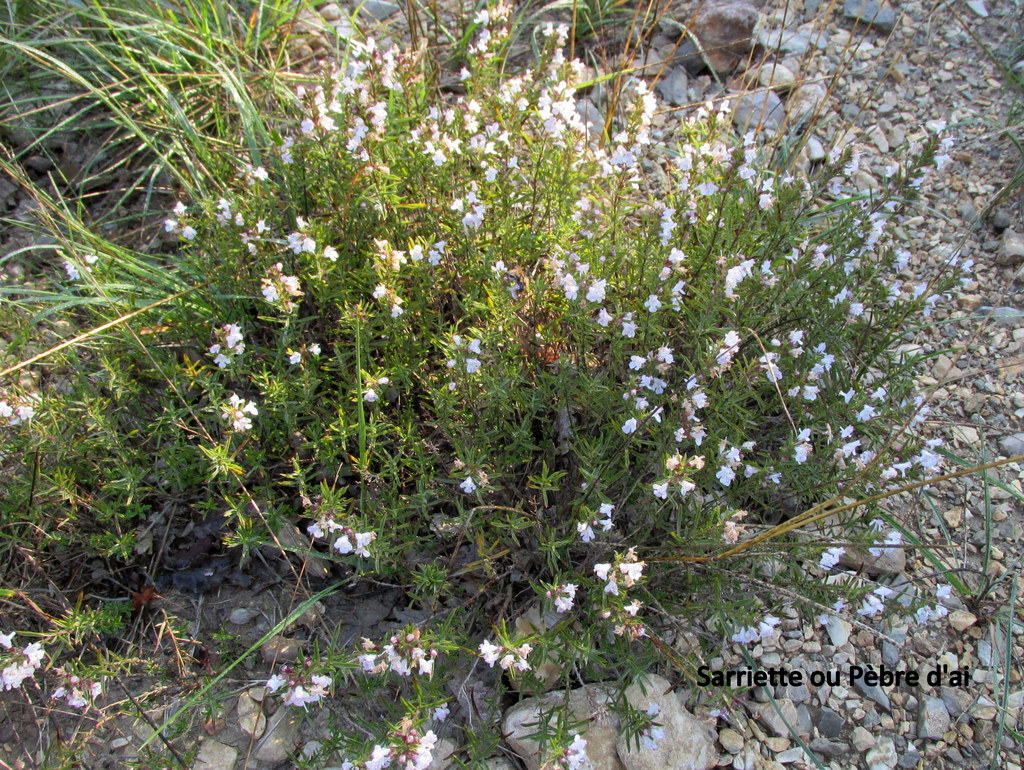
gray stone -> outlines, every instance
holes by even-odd
[[[904,755],[900,757],[897,763],[897,766],[906,770],[914,770],[919,767],[922,758],[920,753],[916,749],[911,748]],[[956,767],[959,763],[954,764]]]
[[[879,3],[872,0],[845,0],[843,8],[843,14],[846,18],[871,25],[886,33],[891,33],[895,26],[895,11],[885,2]]]
[[[1012,457],[1024,454],[1024,433],[1017,433],[1012,435],[1003,437],[999,441],[1000,453],[1007,457]]]
[[[988,10],[983,0],[967,0],[966,5],[978,16],[986,19],[989,15]]]
[[[856,679],[855,685],[856,689],[866,697],[873,701],[880,706],[887,712],[891,712],[891,705],[890,700],[879,684],[869,685],[865,684],[863,677]]]
[[[685,104],[689,101],[688,94],[688,80],[687,75],[683,67],[674,67],[656,82],[655,88],[666,102],[674,106],[680,106]]]
[[[819,737],[814,739],[810,742],[810,748],[815,752],[831,757],[837,757],[842,756],[848,753],[848,748],[843,744]]]
[[[1008,228],[1003,231],[996,254],[996,260],[999,265],[1010,266],[1014,266],[1024,262],[1024,236],[1011,229]]]
[[[950,716],[942,699],[924,695],[919,705],[918,722],[918,737],[936,740],[941,739],[948,730],[950,725]]]
[[[367,15],[379,21],[383,21],[398,13],[401,9],[399,5],[388,0],[364,0],[360,7],[360,13]]]
[[[1010,227],[1013,221],[1005,209],[997,209],[991,214],[990,223],[993,228],[1000,231]]]
[[[796,83],[796,76],[789,68],[777,62],[769,62],[761,65],[757,72],[757,82],[760,86],[781,92],[788,92]]]
[[[809,708],[806,704],[802,704],[797,707],[798,725],[798,733],[802,736],[808,736],[812,734],[813,730],[813,724],[811,712]]]
[[[811,698],[809,689],[807,685],[807,677],[805,673],[803,681],[800,685],[795,685],[789,684],[784,687],[781,686],[777,688],[776,696],[779,698],[786,698],[790,700],[795,704],[800,704],[807,703]]]
[[[229,622],[236,625],[243,625],[259,615],[259,611],[248,608],[239,607],[232,610],[228,618]]]
[[[979,306],[976,312],[976,316],[981,316],[991,322],[1006,325],[1013,325],[1015,326],[1024,324],[1024,310],[1012,307],[1003,307]]]
[[[210,738],[205,738],[202,743],[192,766],[196,770],[233,770],[239,753],[235,748],[228,746]]]
[[[750,130],[761,129],[769,133],[774,133],[779,130],[785,115],[785,109],[781,100],[778,95],[771,91],[760,91],[740,95],[735,100],[733,106],[733,122],[740,133],[745,133]]]
[[[687,36],[679,45],[670,63],[682,66],[687,75],[693,77],[698,75],[707,70],[708,66],[694,41]]]
[[[899,651],[899,647],[895,644],[887,640],[883,640],[881,650],[883,663],[889,668],[894,668],[898,665],[900,658]]]
[[[828,707],[822,707],[818,721],[818,728],[821,734],[827,738],[838,738],[846,721],[837,713]]]
[[[823,32],[805,30],[779,29],[772,30],[763,29],[758,32],[758,41],[761,45],[770,50],[801,55],[811,48],[823,50],[827,47],[829,36]]]
[[[824,160],[827,154],[821,141],[813,136],[807,138],[806,146],[808,159],[813,162]]]
[[[890,770],[896,766],[898,758],[894,742],[891,737],[886,736],[879,738],[876,746],[867,752],[865,758],[870,770]]]
[[[805,753],[803,748],[798,746],[786,750],[778,753],[774,756],[777,763],[784,764],[789,764],[795,762],[805,760]]]
[[[954,688],[943,685],[940,689],[940,695],[945,706],[949,714],[953,717],[957,717],[970,707],[973,699],[967,691],[961,688]]]
[[[657,720],[665,736],[652,748],[637,746],[636,742],[627,742],[624,735],[620,735],[616,742],[617,755],[627,770],[662,770],[667,767],[679,770],[707,770],[717,764],[718,754],[715,745],[715,734],[708,724],[700,720],[684,708],[681,699],[670,689],[671,683],[662,677],[651,674],[643,678],[642,687],[640,681],[629,686],[624,693],[627,701],[633,707],[645,713],[654,703],[658,708]]]

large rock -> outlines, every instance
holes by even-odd
[[[659,710],[655,719],[664,732],[664,736],[654,748],[638,747],[635,740],[631,743],[627,742],[624,735],[619,736],[616,745],[619,758],[628,770],[663,770],[668,767],[677,770],[707,770],[717,764],[718,753],[715,747],[715,734],[711,727],[686,710],[677,695],[670,690],[670,683],[662,677],[655,675],[646,675],[641,682],[635,683],[626,689],[625,698],[633,708],[646,713],[652,704],[656,704]]]
[[[623,770],[624,766],[619,759],[615,747],[619,724],[618,716],[609,710],[614,700],[612,687],[591,683],[568,693],[569,720],[588,723],[586,730],[580,732],[587,742],[586,753],[594,770]],[[564,694],[559,692],[524,700],[509,709],[503,719],[502,728],[508,744],[523,760],[529,770],[539,770],[544,759],[539,743],[529,736],[536,733],[543,714],[552,727],[556,722],[555,709],[565,707]]]
[[[760,15],[755,7],[745,2],[726,2],[707,5],[696,16],[691,31],[699,41],[711,67],[718,72],[730,72],[746,59],[752,49],[754,30]]]

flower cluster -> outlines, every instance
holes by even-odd
[[[0,399],[0,421],[5,421],[11,427],[27,423],[35,416],[35,409],[31,402],[37,398],[30,396],[25,397]]]
[[[445,363],[446,368],[451,371],[463,371],[467,374],[474,375],[479,373],[483,364],[480,358],[482,354],[481,340],[475,337],[467,340],[460,335],[453,335],[451,339],[450,354]],[[457,381],[453,380],[448,383],[448,389],[454,391],[457,387]]]
[[[319,343],[313,343],[296,350],[289,348],[285,351],[290,365],[301,365],[308,357],[318,358],[322,350]]]
[[[324,674],[314,673],[313,663],[312,659],[306,659],[302,671],[286,665],[280,667],[279,673],[272,675],[266,683],[267,690],[273,693],[285,687],[286,691],[283,701],[284,705],[304,708],[311,703],[318,703],[326,696],[333,683],[331,677]]]
[[[337,534],[338,536],[332,545],[333,549],[342,555],[354,554],[364,558],[370,558],[368,547],[376,538],[377,534],[372,531],[356,532],[353,528],[340,523],[332,517],[326,516],[314,522],[308,526],[307,531],[313,538],[322,538]]]
[[[781,623],[780,619],[774,616],[768,615],[755,627],[751,626],[744,627],[732,635],[731,640],[736,643],[741,644],[748,644],[757,642],[765,639],[771,636],[775,631],[777,626]]]
[[[572,610],[578,586],[572,583],[566,583],[557,586],[550,590],[546,591],[546,597],[552,600],[556,612],[561,614]]]
[[[592,770],[593,766],[586,752],[587,741],[576,732],[571,743],[566,748],[558,752],[548,760],[544,767],[557,768],[564,768],[564,770]]]
[[[648,707],[646,714],[645,726],[640,730],[639,735],[642,747],[647,750],[654,750],[665,737],[664,729],[655,721],[660,712],[660,707],[656,702],[651,702]]]
[[[245,349],[244,337],[238,324],[225,324],[216,328],[213,333],[214,342],[207,351],[219,368],[225,368],[230,365],[235,357],[242,355]]]
[[[235,393],[232,393],[227,403],[221,406],[222,419],[231,424],[231,429],[237,432],[249,431],[253,426],[251,417],[259,414],[255,403],[251,401],[246,401]]]
[[[0,683],[5,691],[20,688],[24,681],[33,677],[36,672],[42,665],[45,658],[45,652],[40,642],[35,642],[26,646],[19,652],[3,655],[3,659],[7,664],[0,673]],[[0,633],[0,649],[10,652],[14,650],[13,639],[15,634],[11,632],[6,634]]]
[[[197,235],[197,231],[192,225],[186,224],[181,220],[186,216],[187,210],[185,204],[179,200],[173,208],[173,212],[177,219],[169,218],[164,221],[164,230],[169,233],[173,233],[178,235],[186,241],[193,241]]]
[[[416,628],[409,628],[405,632],[391,636],[388,643],[379,649],[371,640],[364,638],[362,644],[363,653],[358,659],[361,668],[368,673],[381,673],[389,670],[401,676],[411,676],[415,673],[428,677],[432,676],[435,661],[439,653],[429,641],[422,640],[420,630]]]
[[[596,516],[586,521],[578,522],[576,526],[579,537],[584,542],[592,542],[595,538],[595,534],[594,527],[599,527],[603,532],[607,532],[611,530],[613,526],[612,516],[614,511],[615,506],[610,503],[602,503],[599,508]]]
[[[78,676],[61,672],[57,672],[64,682],[52,692],[52,699],[63,699],[70,707],[82,709],[91,705],[102,692],[102,683],[98,681],[89,681]]]
[[[79,265],[77,265],[69,259],[63,259],[63,265],[69,280],[74,281],[80,280],[81,276]],[[94,254],[86,254],[82,256],[83,267],[86,272],[91,272],[91,268],[98,260],[98,255]]]
[[[281,312],[289,313],[296,309],[297,305],[295,299],[302,297],[303,293],[299,280],[296,276],[284,275],[283,270],[283,264],[279,262],[267,269],[266,273],[261,282],[261,290],[266,301],[276,306]]]
[[[496,645],[486,640],[479,645],[479,652],[484,661],[492,668],[496,662],[504,670],[514,667],[517,671],[529,671],[532,667],[527,658],[534,648],[529,644],[522,644],[518,646],[504,645]]]
[[[341,766],[343,770],[381,770],[394,767],[403,770],[425,770],[430,765],[437,742],[437,737],[431,729],[422,734],[410,718],[406,717],[397,728],[389,733],[387,743],[374,745],[368,758],[360,762],[344,761]]]
[[[595,564],[593,568],[595,574],[600,580],[606,581],[604,592],[617,596],[620,594],[619,580],[626,589],[633,586],[641,579],[643,570],[646,565],[644,561],[639,561],[636,556],[635,549],[631,548],[623,555],[616,555],[614,563],[603,563]]]

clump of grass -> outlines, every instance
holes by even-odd
[[[19,330],[3,374],[13,376],[32,353],[41,379],[2,384],[9,542],[30,544],[40,560],[56,561],[69,552],[130,561],[147,516],[185,502],[199,517],[226,515],[231,545],[244,565],[287,525],[298,524],[338,575],[398,585],[425,620],[349,653],[317,653],[273,674],[269,688],[295,707],[323,701],[338,676],[365,678],[382,699],[391,726],[370,740],[338,740],[352,761],[418,766],[437,740],[427,721],[447,700],[440,673],[480,659],[523,693],[645,671],[667,649],[665,617],[690,617],[741,642],[773,634],[775,594],[759,578],[765,560],[787,553],[772,579],[813,606],[855,599],[866,616],[882,611],[880,594],[817,580],[839,557],[822,541],[752,534],[783,515],[871,496],[935,471],[941,458],[917,430],[923,416],[908,366],[888,351],[904,320],[931,307],[958,278],[953,269],[931,283],[907,284],[898,276],[908,256],[892,230],[929,167],[941,162],[940,138],[923,134],[876,198],[843,191],[857,156],[835,154],[813,179],[778,175],[754,136],[735,138],[728,117],[710,105],[688,118],[668,155],[655,151],[649,129],[656,103],[638,80],[605,148],[593,144],[574,107],[583,67],[563,56],[564,31],[552,30],[534,69],[512,77],[501,72],[508,11],[498,6],[478,16],[458,98],[433,89],[421,54],[354,42],[339,69],[254,117],[242,158],[194,167],[208,193],[177,203],[162,227],[181,249],[173,260],[130,253],[93,234],[57,201],[40,198],[59,239],[45,292],[8,291],[4,307]],[[866,506],[840,516],[845,537],[874,547],[899,545]],[[69,310],[93,332],[48,354],[45,321]],[[574,727],[563,720],[548,739],[550,753],[566,762],[582,749]],[[132,288],[163,277],[141,308]],[[671,182],[665,190],[646,181],[657,164]],[[514,621],[531,606],[547,613],[535,624]],[[651,725],[621,705],[638,735]]]

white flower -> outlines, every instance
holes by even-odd
[[[459,484],[460,488],[467,494],[472,494],[477,488],[477,484],[470,475]]]
[[[280,674],[275,674],[270,677],[265,686],[269,692],[275,692],[283,686],[287,684],[288,680]]]
[[[936,587],[936,598],[941,599],[950,598],[952,590],[952,586],[948,584],[943,584]]]
[[[653,492],[655,496],[660,499],[667,499],[668,482],[661,483],[656,483],[652,485]]]
[[[480,369],[481,365],[481,360],[474,358],[468,358],[465,362],[467,373],[474,374]]]
[[[501,652],[502,648],[493,644],[488,640],[486,640],[479,645],[479,652],[483,659],[489,666],[493,667],[494,663],[497,662],[499,653]]]
[[[330,246],[326,246],[323,251],[323,256],[330,261],[334,262],[338,259],[339,255],[337,251],[334,247]]]
[[[841,547],[834,547],[826,550],[820,558],[819,563],[820,566],[825,569],[830,569],[838,564],[840,559],[845,552],[845,548]]]
[[[577,530],[581,540],[584,542],[592,542],[595,538],[595,533],[590,523],[586,522],[579,522],[577,525]]]
[[[716,475],[720,483],[724,486],[730,486],[731,482],[735,479],[736,475],[735,471],[728,465],[721,466]]]
[[[655,294],[650,294],[644,305],[651,313],[655,312],[663,306],[659,298]]]
[[[631,434],[635,432],[638,426],[637,420],[635,418],[631,418],[625,422],[622,427],[622,431],[626,434]]]

